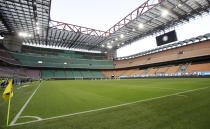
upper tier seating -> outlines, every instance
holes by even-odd
[[[62,56],[70,58],[88,59],[105,60],[107,59],[107,56],[105,54],[101,53],[94,53],[80,52],[74,51],[62,50],[54,49],[42,48],[27,46],[23,46],[22,48],[22,52],[25,53],[29,53],[40,54],[44,56],[44,55],[47,56],[60,56],[58,57]]]
[[[49,67],[66,68],[82,68],[99,69],[110,69],[114,68],[112,60],[102,60],[84,59],[75,59],[67,57],[59,56],[43,56],[35,54],[29,54],[19,53],[9,52],[11,55],[13,57],[21,63],[21,65],[25,66],[38,67]],[[38,63],[38,61],[42,61],[42,63]]]

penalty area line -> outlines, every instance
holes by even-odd
[[[24,110],[34,95],[38,89],[41,85],[42,82],[41,82],[32,94],[25,103],[15,117],[11,122],[9,125],[10,126],[15,125],[15,124],[17,120],[20,116],[21,114]]]
[[[206,87],[200,88],[190,90],[186,90],[186,91],[179,92],[172,94],[162,96],[151,98],[146,99],[133,102],[127,103],[122,104],[108,107],[101,108],[97,109],[91,110],[80,112],[74,113],[63,115],[46,118],[43,118],[39,120],[35,120],[21,123],[16,123],[11,125],[11,123],[9,126],[23,125],[25,124],[37,122],[42,121],[54,119],[67,117],[69,116],[73,116],[77,115],[82,114],[93,112],[99,111],[106,110],[119,107],[125,106],[138,103],[150,101],[159,99],[168,97],[173,96],[181,95],[182,94],[192,92],[201,90],[205,89],[210,88],[210,86]]]

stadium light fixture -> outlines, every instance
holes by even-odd
[[[42,61],[38,61],[39,64],[42,64],[44,62]]]
[[[0,37],[1,40],[4,39],[4,38],[1,34]]]
[[[17,34],[21,37],[25,37],[26,35],[26,33],[22,32],[20,32]]]
[[[17,34],[21,37],[25,37],[24,38],[28,37],[32,37],[32,35],[30,34],[28,34],[24,32],[20,32]]]
[[[40,30],[40,27],[38,26],[37,25],[36,30]]]
[[[113,47],[110,45],[108,45],[107,48],[111,49]]]
[[[124,38],[124,35],[122,34],[121,33],[120,38]]]
[[[169,13],[169,11],[165,9],[163,9],[161,13],[162,18],[163,17],[167,17]]]
[[[181,2],[179,5],[178,3],[178,7],[182,7],[182,6]]]
[[[141,22],[138,26],[139,29],[143,29],[144,27],[144,26]]]

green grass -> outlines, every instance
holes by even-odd
[[[42,118],[46,118],[68,114],[85,111],[107,107],[152,98],[163,96],[194,89],[210,86],[210,79],[188,78],[190,79],[147,79],[125,80],[103,80],[98,81],[94,80],[86,81],[44,81],[41,86],[31,100],[21,115],[22,116],[37,116]],[[205,90],[200,90],[184,93],[185,96],[178,96],[176,95],[133,104],[115,108],[93,112],[78,115],[55,119],[43,121],[10,127],[8,128],[21,129],[48,129],[46,128],[55,129],[131,129],[205,129],[209,129],[210,125],[210,88],[206,88]],[[34,86],[28,87],[15,91],[12,103],[11,121],[34,90],[37,87],[38,83]],[[24,122],[34,120],[33,118],[19,118],[17,122]],[[5,102],[0,104],[0,108],[5,110],[7,106]],[[4,117],[0,116],[1,120],[4,120],[5,114]],[[1,113],[5,113],[1,110]]]
[[[38,85],[40,83],[36,82],[34,82],[29,85],[31,86],[27,87],[21,89],[17,89],[20,87],[24,85],[28,85],[30,84],[27,84],[17,85],[13,86],[14,90],[14,95],[11,100],[11,106],[10,117],[10,121],[12,120],[19,111],[23,105],[27,100],[28,98],[33,92]],[[2,96],[0,99],[0,128],[1,128],[5,127],[6,123],[7,110],[8,102],[7,100],[7,102],[3,101]],[[1,96],[3,92],[4,91],[2,91]]]

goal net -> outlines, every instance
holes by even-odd
[[[83,80],[83,77],[75,77],[75,80]]]

